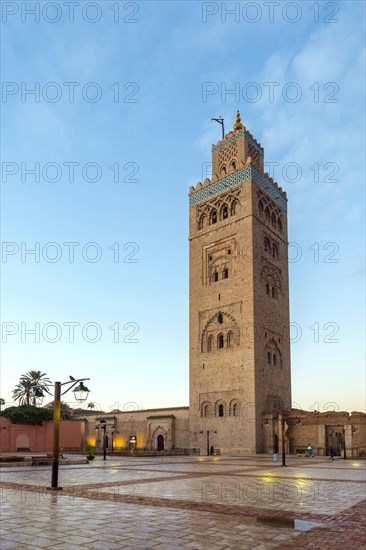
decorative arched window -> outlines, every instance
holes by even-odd
[[[221,324],[223,323],[223,316],[221,312],[219,312],[218,315],[218,323]]]
[[[227,173],[227,169],[225,165],[223,165],[221,169],[221,175],[225,176]]]
[[[260,200],[258,205],[259,213],[260,217],[263,217],[264,209],[262,200],[261,202]]]
[[[199,222],[199,229],[202,229],[206,227],[207,225],[207,216],[204,214],[203,214],[200,219]]]
[[[238,403],[234,403],[232,410],[232,416],[238,416],[239,412],[239,407]]]
[[[280,219],[281,218],[278,218],[277,223],[277,228],[280,233],[282,233],[282,223]]]
[[[266,293],[269,297],[270,292],[269,291],[269,285],[267,282],[266,287]]]
[[[275,367],[277,363],[277,359],[276,354],[273,354],[273,364]]]
[[[235,171],[236,169],[236,164],[235,159],[233,162],[232,160],[231,166]]]
[[[271,222],[272,226],[276,227],[276,217],[274,213],[272,213],[271,218]]]
[[[275,259],[276,258],[279,256],[278,248],[276,244],[273,244],[272,251],[272,255]]]
[[[231,206],[231,214],[232,216],[236,215],[238,211],[239,204],[240,203],[236,200],[235,199]]]
[[[227,346],[228,348],[232,348],[233,347],[234,339],[234,334],[231,330],[227,335]]]
[[[270,242],[268,238],[266,236],[264,239],[264,248],[266,252],[269,252],[270,250]]]
[[[222,279],[227,279],[229,275],[229,271],[227,267],[224,267],[222,274]]]
[[[224,405],[222,404],[220,404],[218,408],[218,416],[220,417],[224,417]]]
[[[214,210],[212,210],[210,218],[211,224],[213,224],[217,223],[217,212],[214,208]]]
[[[207,351],[210,352],[212,351],[213,336],[211,334],[208,338],[207,343]]]
[[[224,348],[224,337],[222,333],[220,333],[217,338],[217,348],[220,349]]]
[[[217,271],[215,269],[215,273],[214,271],[212,278],[213,282],[217,282],[219,279],[219,275]]]
[[[229,215],[229,213],[227,205],[224,205],[222,209],[222,219],[227,219]]]
[[[269,223],[270,219],[270,212],[268,207],[266,207],[265,212],[264,211],[266,221],[268,221]]]
[[[268,364],[271,364],[271,352],[268,352],[267,355],[267,360]]]

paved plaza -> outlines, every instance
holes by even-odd
[[[365,548],[365,461],[356,459],[330,461],[326,458],[313,459],[288,457],[286,468],[266,457],[193,457],[109,458],[105,462],[99,456],[88,465],[61,466],[59,481],[64,490],[56,492],[48,491],[51,472],[48,466],[5,467],[0,469],[2,493],[1,550],[46,548],[72,550],[81,548],[96,549],[225,549],[254,549],[258,550],[299,548],[352,550]]]

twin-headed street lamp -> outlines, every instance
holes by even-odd
[[[95,426],[96,431],[97,430],[101,429],[103,434],[103,460],[107,460],[106,456],[107,448],[107,422],[104,418],[100,418],[96,420],[100,421],[98,422],[100,423]],[[114,431],[116,430],[116,426],[113,422],[113,424],[110,428],[111,432],[111,450],[113,454],[113,445]]]
[[[82,383],[90,378],[75,379],[70,376],[70,380],[63,383],[56,381],[54,385],[50,384],[42,384],[42,387],[38,386],[34,386],[30,396],[36,399],[43,400],[44,396],[43,389],[50,395],[53,394],[46,388],[54,386],[53,419],[54,427],[53,442],[52,467],[51,486],[47,489],[54,490],[60,490],[63,488],[58,486],[59,451],[60,430],[61,412],[61,396],[72,390],[75,396],[76,401],[80,403],[84,402],[87,400],[90,390]],[[61,392],[61,387],[66,386],[72,384],[63,392]]]

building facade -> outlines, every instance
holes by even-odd
[[[190,189],[189,239],[190,257],[190,413],[189,417],[190,443],[192,448],[218,447],[224,452],[240,454],[262,452],[266,451],[266,438],[263,423],[263,413],[289,410],[291,406],[288,261],[287,242],[287,195],[264,171],[264,150],[241,122],[239,111],[233,129],[212,148],[212,177]]]

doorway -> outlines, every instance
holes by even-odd
[[[163,435],[161,434],[160,433],[157,437],[156,442],[156,450],[159,451],[164,451],[165,447],[165,439]]]

